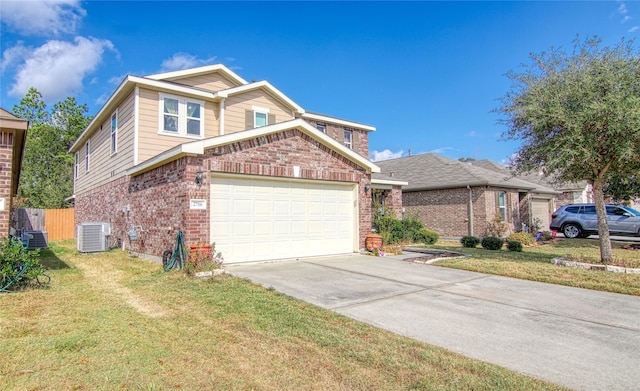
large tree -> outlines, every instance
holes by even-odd
[[[614,47],[603,47],[601,39],[595,38],[583,41],[575,40],[572,53],[554,49],[540,54],[531,54],[531,63],[523,65],[520,72],[511,71],[507,75],[512,82],[512,87],[501,100],[502,106],[496,110],[504,116],[500,122],[508,126],[503,137],[522,141],[522,145],[513,158],[510,166],[518,173],[543,170],[560,182],[576,182],[585,180],[592,185],[598,218],[601,261],[610,261],[613,256],[605,210],[604,189],[607,184],[637,176],[640,171],[640,55],[631,42],[623,40]]]
[[[66,152],[82,131],[88,124],[90,120],[85,114],[88,110],[86,104],[78,105],[74,97],[69,97],[61,102],[55,103],[50,113],[46,110],[46,105],[40,93],[32,87],[20,102],[12,108],[14,114],[30,121],[30,127],[27,133],[27,139],[20,180],[19,197],[25,200],[23,206],[38,208],[63,208],[69,206],[69,202],[64,200],[73,193],[73,170],[74,158]]]

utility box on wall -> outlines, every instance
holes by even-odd
[[[77,250],[80,252],[95,252],[106,251],[108,248],[107,238],[110,234],[110,223],[98,222],[96,223],[83,223],[78,225],[77,242]]]

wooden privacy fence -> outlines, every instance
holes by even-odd
[[[71,239],[75,237],[75,227],[74,222],[75,214],[73,208],[59,209],[46,209],[24,208],[16,209],[16,229],[46,231],[47,235],[49,241]]]

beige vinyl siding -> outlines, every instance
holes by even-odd
[[[140,88],[139,109],[138,164],[147,160],[178,145],[196,140],[193,138],[159,134],[160,126],[160,110],[159,106],[160,98],[159,92]],[[204,111],[204,127],[205,139],[219,135],[219,124],[218,120],[219,112],[219,107],[218,103],[212,102],[205,102]]]
[[[134,104],[135,92],[128,95],[117,109],[117,120],[118,124],[117,137],[117,153],[111,154],[111,112],[105,120],[91,137],[89,141],[90,145],[90,172],[85,172],[85,156],[86,150],[84,145],[78,150],[80,164],[74,190],[76,194],[80,194],[87,190],[100,186],[125,175],[126,170],[132,166],[133,162]]]
[[[291,109],[272,96],[262,89],[258,89],[231,96],[225,100],[225,134],[235,133],[236,132],[246,130],[245,121],[245,111],[252,110],[252,106],[257,106],[269,109],[269,117],[275,116],[276,123],[284,122],[294,119]]]
[[[181,84],[187,85],[206,90],[216,92],[241,85],[230,80],[218,73],[211,74],[205,74],[182,78],[175,79],[171,80]]]

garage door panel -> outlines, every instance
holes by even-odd
[[[288,181],[247,177],[218,176],[213,175],[211,185],[211,238],[216,244],[216,248],[223,253],[226,262],[237,262],[346,253],[355,251],[356,218],[354,185],[292,180]]]

